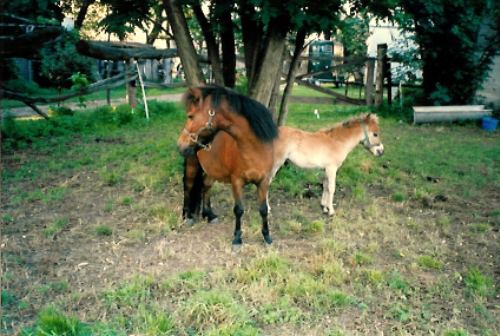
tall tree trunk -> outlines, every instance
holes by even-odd
[[[176,42],[178,53],[181,60],[188,85],[201,85],[204,81],[202,71],[197,59],[197,55],[193,43],[181,5],[178,0],[163,0],[163,4],[166,11],[168,20],[171,26]]]
[[[245,67],[249,91],[253,84],[257,70],[259,57],[261,49],[261,42],[264,34],[262,25],[255,20],[253,20],[256,14],[254,7],[248,0],[240,0],[238,8],[242,26],[242,36],[244,48],[245,63]]]
[[[210,24],[202,10],[200,2],[193,2],[192,7],[193,11],[202,30],[205,40],[207,47],[208,57],[210,61],[215,84],[220,85],[224,85],[224,80],[220,57],[217,43],[214,34],[210,27]]]
[[[220,35],[221,33],[222,56],[223,60],[223,73],[225,86],[233,88],[235,86],[236,64],[236,58],[235,41],[233,25],[231,16],[233,0],[216,0],[216,13],[218,13],[221,30]]]
[[[289,26],[277,17],[269,26],[267,41],[264,49],[265,53],[260,63],[261,65],[250,88],[250,96],[252,97],[266,106],[269,106],[270,100],[276,77],[281,74],[281,62],[283,50],[286,42],[286,34]]]
[[[306,34],[306,29],[302,28],[297,33],[294,50],[290,64],[290,67],[287,75],[286,86],[283,94],[278,117],[277,125],[280,126],[285,124],[288,116],[288,106],[289,98],[291,94],[296,76],[298,71],[299,58],[303,51]]]
[[[84,0],[77,15],[74,25],[76,29],[80,29],[82,26],[88,11],[88,8],[96,1],[94,0]]]
[[[282,70],[284,62],[288,57],[287,53],[288,54],[286,46],[286,42],[285,44],[281,55],[280,65],[278,73],[275,79],[275,80],[272,93],[270,99],[269,105],[268,107],[272,115],[273,119],[276,124],[278,117],[277,109],[278,107],[279,97],[281,85]]]

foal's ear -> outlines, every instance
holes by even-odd
[[[377,123],[378,123],[379,119],[378,121],[378,116],[376,114],[370,113],[365,117],[367,123],[369,123],[371,121]]]

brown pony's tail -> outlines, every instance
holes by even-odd
[[[203,181],[203,171],[196,155],[184,157],[184,173],[183,180],[184,190],[183,219],[190,220],[197,216],[199,216],[201,208],[202,191]]]

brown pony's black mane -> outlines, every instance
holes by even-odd
[[[276,138],[278,134],[277,128],[268,109],[263,105],[255,100],[238,93],[237,92],[220,86],[212,85],[202,86],[198,88],[201,91],[203,99],[207,98],[209,96],[211,97],[212,107],[217,108],[224,99],[231,108],[232,111],[246,118],[248,121],[251,128],[257,137],[265,142],[269,142]]]

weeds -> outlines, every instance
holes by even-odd
[[[468,270],[464,278],[464,282],[466,290],[466,294],[473,297],[477,296],[480,297],[487,297],[491,296],[494,292],[493,281],[490,277],[483,274],[477,267],[473,267]]]
[[[48,238],[53,236],[59,233],[65,229],[69,223],[69,219],[67,218],[60,218],[55,220],[44,229],[43,232],[44,236]]]
[[[55,335],[78,336],[88,336],[92,335],[91,329],[77,319],[72,317],[67,317],[55,308],[50,307],[41,311],[39,315],[35,326],[32,331],[25,330],[23,334],[26,335]]]
[[[297,323],[303,318],[303,312],[298,308],[292,305],[291,301],[289,296],[284,296],[279,298],[277,303],[270,303],[259,306],[258,311],[257,318],[261,319],[263,323],[270,324],[281,324],[290,322],[293,323]]]
[[[407,280],[398,272],[398,271],[394,270],[392,272],[388,274],[387,285],[388,283],[389,288],[400,291],[402,293],[406,295],[410,293],[411,291],[411,287]]]
[[[99,225],[95,227],[95,233],[99,236],[111,236],[113,232],[112,228],[108,227],[110,226],[103,225]]]
[[[428,269],[438,270],[442,269],[443,265],[443,263],[439,260],[431,256],[424,255],[417,258],[417,264],[423,268]]]
[[[238,329],[250,325],[250,320],[246,310],[241,303],[236,301],[229,292],[213,290],[211,291],[201,291],[195,294],[178,310],[177,315],[179,319],[197,331],[212,333],[215,332],[212,328],[222,328],[227,330],[234,329]]]
[[[469,336],[469,333],[466,331],[462,329],[452,329],[454,330],[449,330],[445,331],[443,335],[446,336]]]

